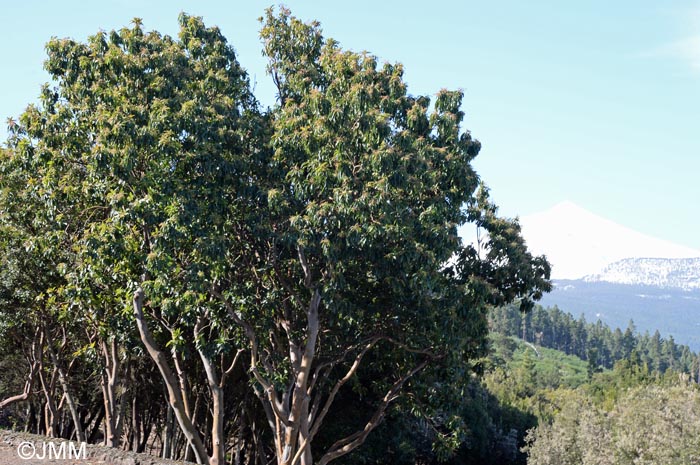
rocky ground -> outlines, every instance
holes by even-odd
[[[44,453],[44,445],[53,442],[60,453],[61,441],[41,436],[0,430],[0,465],[45,465],[50,464],[65,465],[186,465],[190,462],[164,460],[145,454],[139,454],[101,446],[87,445],[85,457],[80,454],[72,453],[68,444],[65,445],[65,454],[59,454],[61,458],[56,458],[48,445]],[[78,444],[74,444],[74,448],[78,448]]]

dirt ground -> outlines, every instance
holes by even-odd
[[[92,445],[87,445],[84,459],[81,452],[77,458],[75,453],[71,454],[68,443],[65,444],[66,453],[59,456],[67,458],[55,458],[49,447],[44,452],[44,444],[54,443],[56,447],[60,449],[62,440],[29,434],[0,430],[0,465],[195,465],[188,462],[165,460],[149,455],[122,451],[118,449]],[[79,447],[76,443],[73,447]]]
[[[107,461],[93,459],[88,456],[86,459],[50,459],[47,457],[43,459],[34,458],[30,459],[21,458],[19,454],[16,446],[0,441],[0,464],[5,465],[46,465],[50,464],[63,465],[107,465]],[[41,450],[38,454],[42,454]]]

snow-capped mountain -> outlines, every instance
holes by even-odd
[[[700,258],[700,251],[648,236],[604,218],[598,216],[568,201],[556,205],[546,211],[522,217],[521,222],[523,235],[530,250],[536,255],[545,254],[553,267],[552,274],[554,279],[580,279],[586,276],[603,275],[603,271],[607,266],[625,259],[658,258],[670,259],[685,258]],[[623,268],[616,268],[623,274]],[[617,275],[616,280],[623,279]]]
[[[641,285],[669,288],[676,288],[685,290],[700,289],[700,258],[669,259],[665,258],[627,258],[608,265],[599,273],[587,276],[583,279],[588,282],[595,282],[602,281],[611,283]]]
[[[625,328],[632,319],[639,332],[660,330],[664,337],[671,335],[680,343],[689,344],[693,350],[700,350],[700,251],[646,235],[596,215],[570,202],[562,202],[545,211],[522,217],[520,221],[524,238],[530,250],[536,255],[545,254],[553,267],[554,290],[545,295],[540,303],[545,306],[555,305],[577,316],[583,314],[588,321],[600,320],[613,327]]]

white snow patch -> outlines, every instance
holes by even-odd
[[[545,254],[553,267],[552,274],[553,279],[579,279],[585,276],[599,273],[608,265],[626,258],[656,257],[661,258],[681,258],[700,257],[700,251],[648,236],[596,215],[570,202],[566,201],[558,204],[548,210],[521,218],[522,231],[529,249],[536,255]]]

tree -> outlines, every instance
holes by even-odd
[[[181,371],[183,334],[195,339],[197,352],[204,364],[213,405],[211,463],[223,463],[223,383],[238,359],[225,326],[206,302],[205,282],[210,276],[202,270],[217,263],[228,233],[236,240],[243,240],[234,227],[223,228],[249,206],[240,194],[250,182],[256,157],[249,148],[261,153],[264,145],[256,143],[256,105],[249,91],[247,77],[217,28],[205,28],[200,19],[181,15],[179,39],[144,32],[136,19],[133,28],[94,35],[86,44],[67,39],[50,41],[46,67],[58,85],[43,88],[41,107],[30,107],[21,118],[12,152],[22,174],[21,160],[36,168],[36,190],[45,203],[37,209],[60,227],[62,222],[72,225],[69,246],[76,255],[62,266],[65,292],[72,302],[71,310],[82,317],[93,316],[107,332],[99,341],[107,363],[104,383],[108,444],[115,445],[119,438],[115,392],[119,373],[119,356],[110,322],[115,316],[114,306],[123,313],[131,294],[148,295],[148,301],[139,300],[134,309],[141,340],[162,374],[176,418],[200,464],[211,460],[196,423],[195,409],[189,409],[187,375]],[[170,347],[170,355],[163,351],[163,345]],[[62,210],[63,204],[74,208]]]
[[[628,357],[632,351],[636,348],[636,341],[635,339],[636,327],[633,321],[634,320],[630,320],[626,329],[623,336],[623,357]]]
[[[74,389],[67,373],[80,357],[75,350],[81,342],[80,334],[68,341],[66,334],[76,327],[77,320],[70,315],[59,294],[65,282],[58,265],[71,260],[70,240],[72,228],[59,220],[70,207],[59,194],[46,209],[44,204],[45,198],[50,195],[51,187],[41,182],[42,164],[16,155],[16,151],[31,150],[31,145],[22,137],[23,129],[11,120],[10,149],[0,152],[0,170],[3,175],[0,181],[0,258],[4,272],[0,288],[0,301],[3,311],[0,333],[18,345],[30,367],[23,393],[0,401],[0,409],[15,402],[29,400],[40,383],[45,400],[45,433],[53,437],[59,437],[59,419],[62,407],[67,404],[72,421],[72,428],[79,440],[85,439]],[[62,390],[62,396],[55,392],[58,384]]]
[[[598,360],[598,350],[595,346],[588,349],[587,356],[587,376],[590,381],[594,374],[600,371],[600,366]]]
[[[528,464],[538,465],[613,464],[612,453],[610,445],[612,440],[610,429],[607,418],[601,413],[600,409],[578,391],[564,391],[559,394],[560,398],[557,413],[552,423],[543,422],[529,432],[527,438],[528,443],[524,449],[528,456]]]
[[[182,14],[178,39],[144,32],[136,19],[132,28],[94,35],[87,43],[54,39],[48,45],[47,67],[57,86],[43,89],[41,106],[28,108],[16,129],[10,157],[14,176],[32,175],[27,192],[37,205],[27,216],[47,216],[43,224],[60,240],[45,245],[63,259],[47,263],[60,285],[47,287],[46,298],[60,299],[78,322],[97,322],[85,345],[99,347],[105,415],[112,446],[118,443],[122,410],[114,394],[129,365],[120,373],[120,357],[134,331],[162,377],[171,410],[197,462],[223,465],[226,442],[227,383],[236,372],[258,399],[269,424],[277,464],[327,464],[358,448],[397,402],[419,414],[438,432],[439,451],[450,452],[460,443],[460,392],[469,382],[473,361],[487,350],[486,312],[493,306],[516,302],[524,312],[550,288],[548,262],[527,252],[517,220],[501,218],[471,164],[481,145],[462,129],[462,92],[441,90],[435,99],[408,94],[401,65],[378,65],[375,57],[342,50],[336,41],[324,38],[317,23],[305,24],[283,9],[266,13],[261,34],[280,102],[266,113],[261,112],[249,88],[247,76],[218,29]],[[360,425],[320,447],[317,439],[339,396],[350,387],[362,394],[368,416],[347,423]],[[470,221],[486,231],[489,239],[478,248],[461,244],[456,227]],[[243,395],[234,404],[250,409]],[[139,428],[132,403],[133,432]]]
[[[660,374],[664,373],[667,365],[665,360],[663,359],[661,351],[662,351],[662,340],[660,334],[658,330],[656,330],[650,340],[649,343],[648,357],[649,357],[651,366],[653,370]]]
[[[541,424],[529,433],[528,462],[535,465],[552,464],[686,464],[696,462],[699,443],[700,424],[698,413],[700,394],[695,386],[682,384],[665,388],[656,385],[640,386],[624,391],[609,413],[603,411],[580,393],[571,396],[564,403],[551,424]]]
[[[432,397],[436,404],[452,397],[450,389],[457,388],[467,362],[485,349],[487,304],[500,304],[522,297],[524,304],[547,288],[548,267],[544,259],[533,259],[526,250],[517,223],[498,218],[484,188],[477,195],[478,179],[470,164],[481,146],[466,132],[460,132],[462,93],[441,90],[430,113],[430,98],[408,96],[400,65],[378,65],[374,56],[343,51],[334,40],[325,40],[317,23],[304,24],[282,8],[278,16],[268,9],[261,32],[271,74],[278,88],[279,104],[272,114],[272,166],[268,190],[269,228],[260,279],[250,287],[266,287],[257,299],[242,299],[234,279],[218,280],[212,291],[226,306],[232,319],[244,329],[251,355],[250,368],[274,435],[278,464],[314,463],[311,445],[341,388],[356,375],[371,352],[373,369],[394,375],[379,379],[370,390],[376,397],[374,412],[362,428],[334,442],[315,462],[323,465],[356,449],[382,420],[390,404],[409,389],[417,393],[416,399]],[[488,230],[491,236],[485,260],[461,247],[456,227],[469,219]],[[451,257],[458,257],[454,266],[447,266]]]

